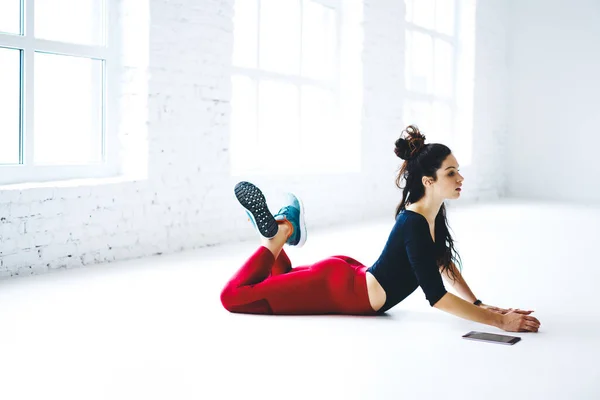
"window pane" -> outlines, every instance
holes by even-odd
[[[410,90],[423,93],[431,93],[433,88],[433,44],[431,36],[410,30],[406,32],[406,78],[407,88]]]
[[[431,104],[428,102],[409,99],[405,100],[404,115],[404,126],[415,125],[427,136],[428,136],[427,132],[431,131],[432,127],[431,120]]]
[[[435,74],[435,82],[434,95],[442,97],[451,97],[453,90],[453,73],[454,65],[453,46],[449,43],[440,39],[435,39],[435,60],[434,64]]]
[[[449,141],[452,136],[453,127],[452,110],[447,103],[439,102],[434,102],[433,107],[433,124],[430,128],[431,137],[427,135],[429,140],[440,143],[444,143],[450,145]]]
[[[104,13],[103,0],[34,0],[35,18],[35,23],[34,30],[37,38],[82,44],[95,45],[103,45],[103,27]]]
[[[259,68],[275,72],[298,75],[300,71],[300,45],[301,41],[300,26],[300,5],[299,0],[261,0],[260,5],[260,49]]]
[[[297,86],[284,82],[268,81],[260,81],[259,88],[259,144],[262,154],[275,158],[280,156],[285,159],[290,155],[281,149],[292,149],[298,147],[299,129],[299,95]]]
[[[256,68],[257,64],[257,48],[258,26],[258,5],[257,0],[235,0],[234,13],[234,37],[233,62],[234,66]]]
[[[338,131],[334,128],[335,108],[335,96],[332,91],[312,86],[306,85],[302,87],[301,101],[302,129],[301,141],[305,156],[313,160],[322,166],[327,160],[332,148],[337,148],[337,143],[345,139],[338,137]]]
[[[98,60],[41,53],[35,53],[34,73],[34,164],[84,164],[101,162],[102,157],[102,114],[103,84],[103,62]]]
[[[255,149],[257,148],[257,93],[256,82],[250,78],[238,75],[232,76],[231,125],[231,138],[230,142],[231,156],[231,166],[234,173],[240,173],[246,165],[252,165],[252,157],[256,155]]]
[[[412,5],[413,7],[413,23],[428,29],[435,29],[435,0],[415,0]]]
[[[20,77],[21,55],[19,50],[0,48],[0,164],[19,164],[19,159],[20,117]]]
[[[302,75],[308,77],[318,79],[332,79],[336,60],[337,44],[336,19],[336,14],[334,10],[312,1],[304,1],[303,16],[302,43]]]
[[[21,0],[0,0],[0,32],[15,34],[20,34],[20,20],[21,22],[20,4]]]
[[[455,3],[455,0],[436,0],[436,30],[440,32],[445,34],[454,36]]]

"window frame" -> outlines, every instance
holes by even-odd
[[[117,6],[116,0],[103,0],[101,4],[105,11],[103,20],[104,30],[104,45],[86,45],[36,38],[34,34],[35,9],[33,0],[22,0],[21,5],[21,32],[17,34],[0,33],[0,47],[20,51],[20,119],[19,123],[20,145],[19,164],[0,164],[0,185],[37,182],[58,181],[87,178],[102,178],[116,176],[121,172],[116,114],[118,104],[117,99],[118,70],[117,66],[118,54],[117,50],[118,38],[109,27],[118,25]],[[36,52],[80,57],[103,61],[102,104],[101,134],[103,139],[101,147],[103,160],[97,164],[33,165],[35,133],[33,124],[34,120],[34,57]]]

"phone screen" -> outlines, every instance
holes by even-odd
[[[520,337],[487,333],[481,332],[472,331],[465,335],[463,335],[463,338],[483,341],[494,342],[504,344],[513,344],[519,341]]]

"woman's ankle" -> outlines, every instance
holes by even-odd
[[[285,219],[281,220],[278,220],[277,223],[278,224],[279,232],[283,232],[283,235],[284,233],[286,237],[286,241],[293,233],[294,229],[293,224],[289,221]]]

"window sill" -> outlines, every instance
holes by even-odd
[[[45,188],[58,188],[100,186],[124,183],[133,183],[139,181],[144,181],[147,179],[138,177],[126,176],[115,176],[113,177],[93,178],[71,179],[40,182],[31,182],[10,184],[0,185],[0,191],[20,190],[19,191],[32,189]]]

